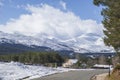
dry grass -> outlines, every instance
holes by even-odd
[[[115,68],[113,70],[111,74],[111,76],[106,76],[105,80],[120,80],[120,64],[117,64]]]
[[[108,76],[104,79],[107,80],[120,80],[120,78],[114,76],[108,77]]]

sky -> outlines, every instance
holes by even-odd
[[[101,8],[97,7],[98,6],[93,5],[93,0],[75,0],[77,1],[69,0],[0,0],[0,24],[4,24],[12,18],[17,18],[22,14],[24,14],[29,13],[23,8],[22,7],[22,6],[26,6],[27,4],[34,5],[47,4],[63,10],[63,9],[67,9],[67,11],[71,11],[75,13],[74,14],[78,16],[82,19],[91,19],[95,20],[99,23],[101,22],[102,18],[102,16],[100,14]],[[64,4],[64,8],[63,6]]]
[[[82,34],[91,33],[102,35],[103,35],[102,29],[103,31],[103,25],[101,24],[102,18],[101,14],[100,16],[101,11],[101,7],[97,7],[93,4],[93,0],[74,0],[76,1],[70,0],[0,0],[0,31],[3,31],[9,33],[19,32],[24,34],[27,35],[33,35],[33,36],[37,34],[44,34],[62,39],[67,39],[79,36]]]

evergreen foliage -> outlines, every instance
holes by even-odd
[[[1,55],[0,56],[0,61],[8,61],[6,62],[14,61],[23,63],[28,64],[43,64],[44,65],[50,63],[56,63],[60,65],[64,62],[64,60],[58,53],[54,52],[26,52],[28,53],[15,54]]]
[[[104,20],[102,22],[104,26],[106,29],[105,31],[104,29],[104,32],[107,37],[104,38],[104,42],[109,46],[111,46],[111,45],[115,48],[116,52],[120,54],[120,0],[94,0],[94,4],[98,6],[102,5],[103,7],[103,9],[101,13],[104,18]]]

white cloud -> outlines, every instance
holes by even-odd
[[[97,24],[96,21],[92,20],[82,20],[72,12],[64,12],[59,9],[53,7],[46,4],[41,5],[43,6],[35,6],[29,5],[27,6],[27,10],[31,12],[31,14],[23,14],[18,18],[20,19],[13,19],[5,24],[6,25],[0,25],[0,31],[8,32],[9,33],[18,32],[22,33],[26,35],[37,35],[38,33],[43,34],[49,35],[60,39],[68,39],[79,36],[82,34],[91,33],[100,34],[98,35],[103,35],[102,28],[103,26],[101,24]]]
[[[60,1],[60,4],[63,8],[64,10],[68,9],[66,7],[66,3],[62,1]]]

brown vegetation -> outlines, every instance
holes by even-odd
[[[118,64],[113,70],[110,76],[107,76],[105,80],[120,80],[120,64]]]

